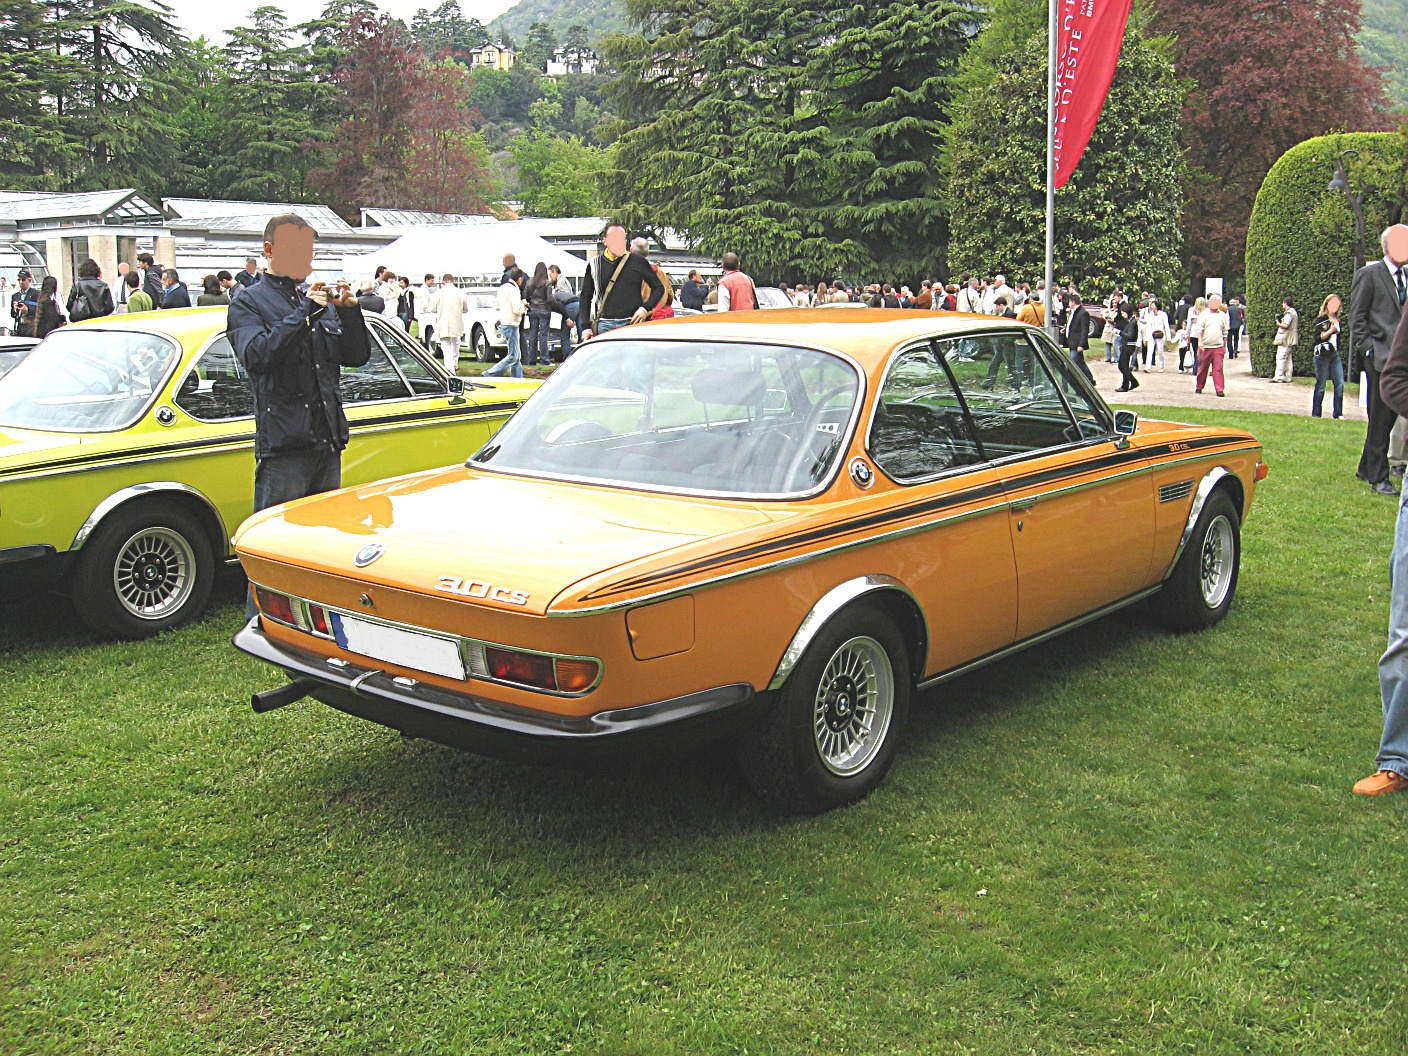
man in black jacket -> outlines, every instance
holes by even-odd
[[[1354,278],[1351,297],[1351,329],[1355,351],[1361,355],[1368,380],[1368,420],[1365,439],[1356,476],[1370,485],[1375,493],[1391,497],[1400,494],[1389,480],[1388,445],[1398,415],[1380,396],[1380,375],[1387,365],[1389,352],[1408,297],[1408,228],[1401,224],[1385,230],[1380,237],[1385,256],[1360,268]]]
[[[137,255],[141,277],[141,287],[152,299],[153,307],[161,308],[165,292],[162,282],[163,268],[157,265],[152,254],[148,253],[142,253]]]
[[[1090,316],[1081,303],[1078,293],[1072,288],[1066,296],[1067,309],[1064,315],[1063,330],[1063,344],[1068,349],[1071,359],[1092,384],[1097,384],[1085,360],[1085,353],[1089,346]]]
[[[341,486],[340,454],[349,441],[349,428],[342,406],[339,385],[341,367],[363,367],[370,359],[370,345],[362,312],[349,287],[342,283],[332,298],[324,284],[316,283],[305,296],[298,287],[312,271],[314,231],[309,224],[294,213],[271,218],[264,232],[264,250],[270,262],[264,280],[246,288],[228,310],[228,336],[235,353],[250,375],[255,401],[255,511]],[[254,616],[252,598],[246,615]]]
[[[602,232],[604,251],[589,262],[581,290],[578,323],[582,341],[590,339],[593,335],[647,319],[663,297],[663,284],[645,257],[628,251],[626,229],[622,224],[612,222]],[[650,296],[642,301],[642,283],[650,289]]]

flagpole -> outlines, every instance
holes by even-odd
[[[1048,0],[1047,166],[1045,233],[1045,268],[1046,312],[1045,321],[1048,332],[1057,333],[1054,309],[1054,233],[1055,211],[1054,207],[1055,155],[1056,77],[1058,57],[1057,14],[1058,0]]]

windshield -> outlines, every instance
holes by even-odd
[[[3,379],[0,389],[0,425],[19,428],[70,431],[110,431],[128,427],[142,414],[159,389],[180,348],[170,338],[128,331],[80,327],[62,329],[49,336]]]
[[[861,393],[859,370],[838,355],[800,348],[740,343],[654,339],[609,341],[586,346],[568,360],[469,464],[575,479],[636,485],[663,490],[777,496],[810,491],[828,479],[849,434]]]

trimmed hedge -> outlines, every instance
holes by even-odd
[[[1342,150],[1356,149],[1359,157],[1345,159],[1353,189],[1375,188],[1365,195],[1365,261],[1380,258],[1379,232],[1402,216],[1405,196],[1405,137],[1397,133],[1345,133],[1312,138],[1291,148],[1272,166],[1257,195],[1249,223],[1245,260],[1250,355],[1255,375],[1268,377],[1274,372],[1276,352],[1273,342],[1282,299],[1289,296],[1300,317],[1299,342],[1294,354],[1294,373],[1314,375],[1312,323],[1325,296],[1338,292],[1346,303],[1342,318],[1348,323],[1353,272],[1354,217],[1345,194],[1327,189],[1335,170],[1335,159]]]

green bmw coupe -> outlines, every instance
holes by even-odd
[[[138,639],[180,625],[203,610],[219,563],[231,563],[230,534],[253,511],[253,397],[248,379],[225,335],[225,308],[205,308],[115,316],[62,327],[0,381],[0,580],[13,591],[55,588],[70,594],[80,617],[102,635]],[[460,462],[487,440],[537,386],[535,381],[453,379],[406,334],[378,317],[367,317],[373,354],[367,366],[342,371],[341,388],[352,436],[342,461],[345,486]]]

